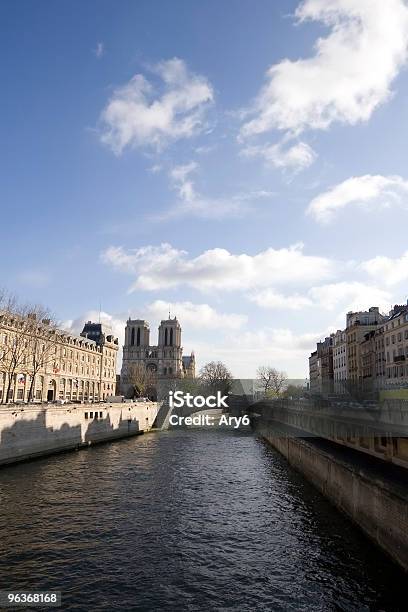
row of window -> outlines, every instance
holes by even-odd
[[[408,313],[404,313],[403,315],[396,320],[391,321],[390,323],[385,325],[385,329],[388,331],[389,327],[391,329],[394,329],[395,323],[399,326],[404,324],[404,323],[408,322]]]
[[[394,344],[397,342],[401,342],[403,338],[403,334],[400,331],[397,335],[393,334],[392,336],[391,334],[391,343]],[[390,337],[386,336],[385,340],[385,344],[388,346],[390,343]],[[408,328],[404,333],[404,339],[408,339]]]

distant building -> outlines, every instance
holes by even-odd
[[[347,339],[345,330],[337,330],[334,335],[333,348],[333,375],[334,389],[335,393],[343,393],[345,386],[345,382],[347,378]]]
[[[317,350],[312,353],[309,358],[310,393],[314,394],[329,393],[333,391],[333,355],[334,333],[322,341],[317,343]]]
[[[150,330],[148,321],[137,319],[128,319],[125,330],[125,342],[123,348],[123,358],[121,374],[121,391],[126,395],[132,394],[133,386],[130,378],[131,366],[135,364],[142,364],[153,373],[157,382],[175,379],[195,378],[195,357],[193,352],[187,356],[183,356],[183,349],[181,343],[182,330],[179,322],[176,317],[162,320],[158,329],[158,345],[150,345]]]
[[[322,390],[326,393],[331,393],[333,390],[333,352],[334,334],[332,334],[328,337],[326,337],[324,341],[317,343],[317,351],[320,362],[320,373]]]
[[[1,312],[0,317],[0,402],[27,402],[32,387],[32,401],[41,402],[60,400],[79,401],[98,401],[113,393],[116,379],[116,367],[118,348],[118,340],[113,335],[111,331],[100,323],[86,322],[80,337],[68,331],[51,328],[49,320],[37,320],[35,315],[31,314],[27,318],[34,322],[24,332],[23,318],[8,312]],[[17,366],[11,376],[9,361],[13,353],[12,346],[23,342],[26,349],[19,352]],[[33,371],[33,357],[35,349],[38,353],[37,361],[46,354],[38,370]]]
[[[381,314],[378,307],[371,307],[368,311],[350,312],[347,314],[346,325],[347,351],[347,380],[352,384],[357,385],[363,380],[363,372],[361,352],[361,345],[366,334],[373,330],[377,330],[381,324],[385,322],[387,317]]]
[[[316,350],[309,356],[310,389],[312,393],[328,393],[330,389],[330,351],[332,351],[333,367],[333,389],[335,393],[358,391],[367,392],[392,387],[408,387],[408,303],[404,305],[395,305],[388,316],[381,314],[378,307],[371,307],[368,311],[352,312],[347,313],[345,330],[339,330],[324,341],[317,344]]]
[[[378,377],[377,368],[377,352],[376,347],[377,339],[377,335],[381,328],[365,333],[361,342],[360,351],[361,367],[359,368],[361,372],[361,386],[362,390],[370,391],[376,389]]]
[[[318,394],[322,392],[320,365],[318,356],[317,351],[312,352],[309,358],[309,369],[310,391],[311,394]]]
[[[408,386],[408,304],[404,305],[396,305],[391,311],[388,319],[383,327],[385,362],[385,382],[387,387],[400,386]]]

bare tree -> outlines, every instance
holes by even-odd
[[[0,371],[7,381],[7,385],[2,398],[2,403],[7,403],[13,383],[18,374],[31,377],[28,400],[32,400],[36,374],[47,366],[55,358],[56,336],[56,324],[46,309],[41,306],[20,305],[14,297],[1,289],[0,294],[0,324],[2,332],[0,336]]]
[[[212,361],[203,366],[200,371],[199,378],[202,384],[209,388],[210,392],[219,391],[226,395],[231,389],[233,377],[225,364],[219,361],[218,362]]]
[[[28,372],[31,378],[28,399],[29,402],[34,400],[35,379],[40,370],[44,370],[56,360],[56,351],[59,338],[56,321],[50,314],[49,311],[41,306],[37,306],[29,313],[29,318],[31,325],[28,347],[28,359],[29,363]]]
[[[128,383],[132,385],[134,389],[134,392],[137,397],[142,397],[145,395],[146,391],[153,387],[155,382],[155,373],[151,369],[147,368],[144,363],[136,363],[130,365],[127,374],[127,379]]]
[[[275,368],[270,366],[260,366],[257,371],[257,378],[261,381],[265,396],[271,395],[274,396],[279,396],[282,392],[285,386],[287,378],[287,374],[283,371],[279,371]]]
[[[9,302],[6,308],[3,308],[1,315],[1,324],[3,331],[2,345],[0,363],[0,368],[6,376],[7,382],[6,392],[3,394],[2,403],[7,403],[13,382],[17,374],[21,371],[26,372],[27,368],[27,354],[30,337],[30,330],[33,326],[29,316],[29,310],[27,306],[19,306],[14,303]]]

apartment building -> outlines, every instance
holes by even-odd
[[[370,391],[393,387],[408,387],[408,303],[404,305],[395,305],[387,316],[380,313],[378,307],[371,307],[368,311],[352,312],[347,314],[345,330],[339,330],[330,336],[332,349],[333,373],[333,389],[335,393],[349,391],[353,388],[365,391]],[[309,358],[309,367],[311,391],[315,393],[327,392],[330,388],[330,343],[327,337],[325,341],[317,344],[317,350],[313,352]]]
[[[346,324],[347,360],[347,379],[349,383],[357,385],[363,378],[363,371],[361,350],[361,346],[366,334],[373,330],[377,330],[388,318],[381,314],[378,307],[372,307],[367,311],[353,312],[347,313]]]
[[[388,319],[383,328],[383,332],[385,360],[385,373],[384,378],[386,387],[399,386],[408,386],[408,304],[406,305],[395,305],[391,311]]]
[[[316,351],[311,354],[309,358],[309,368],[310,388],[311,394],[329,393],[333,391],[333,355],[334,333],[322,341],[317,343]]]
[[[334,391],[337,393],[343,393],[345,386],[345,382],[347,379],[347,338],[345,330],[337,330],[334,335],[333,346],[333,373]]]

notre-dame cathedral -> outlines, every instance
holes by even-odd
[[[158,382],[174,378],[195,378],[195,357],[193,352],[188,356],[182,356],[181,333],[181,327],[176,317],[170,318],[166,320],[162,320],[158,329],[158,345],[150,345],[150,330],[148,321],[128,319],[125,330],[125,340],[123,348],[123,359],[121,373],[121,393],[127,395],[131,386],[127,375],[132,364],[144,363],[145,367],[155,373]]]

